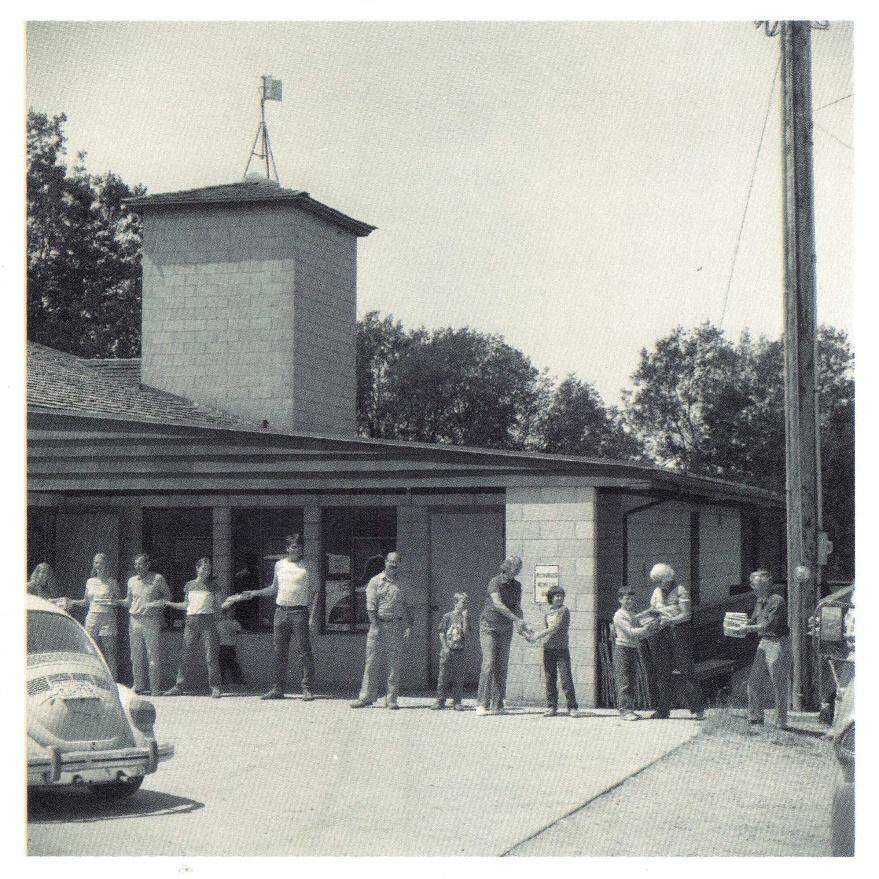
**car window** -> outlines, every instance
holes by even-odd
[[[29,654],[38,653],[61,652],[96,655],[95,650],[81,626],[72,619],[63,615],[44,611],[29,611],[27,619],[27,649]]]

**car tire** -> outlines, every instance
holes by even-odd
[[[144,780],[144,776],[136,776],[122,780],[105,783],[92,784],[88,787],[94,796],[108,800],[122,799],[131,796],[139,790]]]

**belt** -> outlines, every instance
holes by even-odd
[[[383,622],[400,621],[404,618],[400,617],[383,617],[379,616],[379,621]]]
[[[287,605],[277,604],[276,606],[281,609],[286,610],[308,610],[308,606],[299,604],[297,605]]]

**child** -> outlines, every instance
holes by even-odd
[[[217,624],[219,639],[219,663],[222,682],[224,686],[228,684],[239,687],[244,686],[243,677],[238,660],[236,646],[238,636],[242,630],[241,624],[235,617],[231,607],[224,610],[221,614]]]
[[[440,662],[436,700],[430,707],[434,710],[443,709],[451,689],[454,710],[463,710],[462,700],[463,692],[463,679],[465,664],[465,639],[470,633],[469,615],[466,607],[467,593],[459,592],[454,595],[454,608],[443,616],[439,629],[439,637],[441,645]]]
[[[658,619],[645,625],[637,625],[640,618],[633,615],[631,611],[634,600],[634,590],[624,587],[617,592],[620,605],[613,618],[615,637],[613,652],[613,664],[617,695],[618,708],[623,719],[629,721],[639,720],[639,716],[634,711],[633,695],[636,683],[636,676],[639,659],[638,654],[638,645],[642,640],[656,632],[661,623]]]
[[[565,590],[559,586],[552,586],[547,593],[547,599],[550,604],[550,609],[544,618],[546,629],[542,632],[525,638],[532,643],[543,640],[543,661],[545,676],[547,700],[547,709],[544,713],[545,718],[556,716],[558,699],[557,676],[560,676],[567,707],[562,713],[574,717],[578,716],[578,709],[572,677],[568,638],[570,615],[568,608],[564,606]]]

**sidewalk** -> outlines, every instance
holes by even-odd
[[[212,700],[204,697],[156,698],[160,736],[176,743],[176,757],[148,779],[132,801],[132,813],[104,822],[100,834],[80,819],[82,809],[71,813],[71,822],[53,816],[47,827],[34,814],[29,832],[31,854],[197,855],[500,855],[642,770],[698,734],[699,724],[681,714],[670,722],[623,722],[614,711],[592,710],[580,718],[543,718],[540,708],[513,709],[508,716],[476,717],[471,701],[468,712],[428,711],[429,698],[402,698],[399,712],[376,707],[353,711],[345,699],[321,699],[305,704],[296,698],[264,703],[253,695]],[[143,806],[136,808],[138,797],[158,805],[146,818]],[[194,805],[169,811],[171,801]]]

